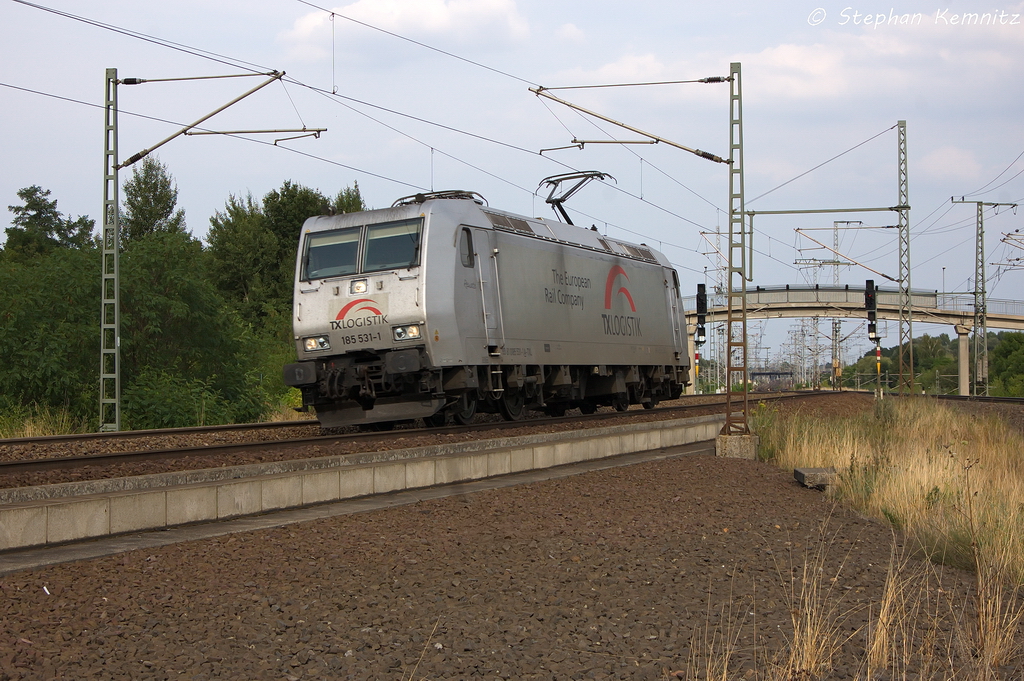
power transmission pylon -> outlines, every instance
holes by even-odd
[[[914,385],[913,365],[913,345],[910,261],[910,238],[907,134],[905,120],[899,120],[898,125],[898,183],[899,273],[898,281],[899,289],[899,369],[900,377],[899,390],[900,394],[913,393]]]
[[[1016,208],[1018,204],[1008,203],[995,203],[979,201],[967,201],[963,196],[959,201],[951,198],[951,203],[974,203],[976,207],[976,256],[974,306],[974,335],[973,342],[975,357],[975,379],[972,386],[971,394],[987,396],[989,392],[988,375],[987,310],[984,232],[984,211],[987,206],[997,208],[1001,206]]]
[[[106,73],[105,98],[104,151],[104,180],[101,234],[102,247],[101,258],[101,333],[99,431],[119,431],[121,427],[120,390],[120,362],[119,259],[118,137],[117,122],[117,68],[107,68]]]
[[[749,435],[749,393],[747,371],[747,325],[746,286],[749,275],[749,262],[750,236],[747,230],[744,191],[744,163],[743,158],[741,69],[739,63],[731,63],[730,86],[729,230],[727,251],[728,261],[726,280],[727,311],[726,326],[726,421],[721,435]],[[738,379],[743,388],[734,395],[733,391]]]

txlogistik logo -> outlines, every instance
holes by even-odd
[[[603,313],[602,318],[604,334],[611,336],[639,337],[643,335],[641,328],[641,320],[640,316],[611,314]],[[616,290],[616,284],[620,275],[628,285],[629,279],[628,275],[620,265],[612,267],[606,280],[605,296],[604,303],[605,310],[611,310],[615,296],[622,296],[628,304],[631,312],[636,312],[636,306],[627,285],[623,284]]]
[[[342,307],[335,319],[330,322],[332,330],[339,330],[369,327],[388,324],[387,316],[380,310],[376,301],[368,298],[355,299]],[[361,315],[358,313],[370,313]]]

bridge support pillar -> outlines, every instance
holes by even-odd
[[[962,324],[958,324],[954,326],[958,339],[958,394],[961,396],[966,396],[970,394],[970,371],[969,348],[968,337],[971,331],[970,327]]]

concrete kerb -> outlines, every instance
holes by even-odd
[[[394,491],[483,478],[713,439],[723,421],[722,416],[709,416],[606,427],[597,429],[490,439],[413,448],[105,480],[0,490],[0,550],[13,549],[241,516]]]

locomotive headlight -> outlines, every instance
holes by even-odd
[[[393,338],[397,341],[414,340],[419,339],[421,335],[419,325],[410,325],[393,327]]]
[[[365,279],[361,279],[357,280],[352,280],[350,284],[350,294],[356,295],[359,294],[365,294],[368,289],[368,281]]]
[[[325,335],[321,335],[322,336],[307,337],[303,339],[303,345],[306,352],[329,350],[330,348],[329,338]]]

